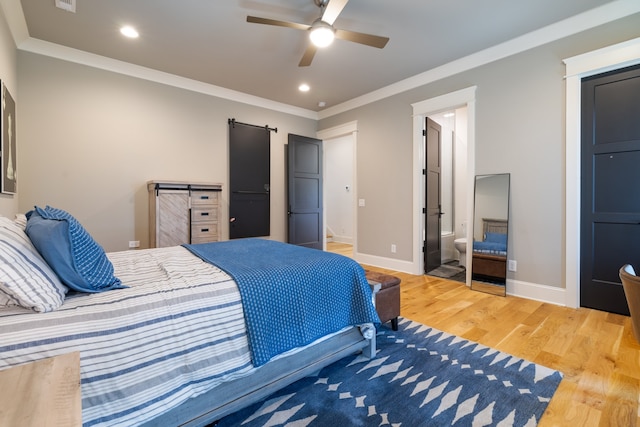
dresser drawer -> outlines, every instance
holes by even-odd
[[[191,227],[191,242],[195,244],[196,243],[201,243],[213,241],[218,241],[218,223],[215,221],[202,221],[204,222],[193,223]]]
[[[192,191],[191,196],[191,206],[204,205],[218,205],[219,191]]]
[[[192,206],[191,213],[191,223],[199,223],[205,221],[218,221],[218,206],[204,206]]]

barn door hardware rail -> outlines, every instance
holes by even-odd
[[[258,128],[264,129],[268,131],[273,131],[277,133],[277,128],[271,128],[267,125],[263,126],[256,125],[244,123],[236,121],[235,118],[230,118],[227,123],[233,127],[235,127],[235,125],[240,125]]]

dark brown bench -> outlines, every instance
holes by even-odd
[[[397,277],[392,275],[365,270],[367,280],[373,290],[379,283],[380,287],[375,296],[375,307],[382,323],[390,321],[394,331],[398,331],[398,317],[400,314],[400,284],[401,280]]]

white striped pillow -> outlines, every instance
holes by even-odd
[[[0,217],[0,306],[18,305],[39,312],[46,312],[54,310],[62,305],[67,289],[36,250],[23,229],[8,218]]]

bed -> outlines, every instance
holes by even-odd
[[[379,321],[362,267],[347,257],[262,239],[209,243],[103,254],[99,264],[92,264],[91,272],[110,266],[111,283],[101,283],[105,289],[78,291],[60,286],[60,275],[45,256],[46,250],[37,246],[35,233],[26,235],[23,225],[0,217],[0,369],[80,350],[83,426],[134,425],[206,425],[266,396],[272,392],[350,354],[362,352],[364,358],[375,356],[375,324]],[[221,256],[220,266],[210,261],[209,256]],[[67,217],[67,234],[76,224]],[[41,284],[47,281],[55,282],[50,289]],[[247,291],[247,283],[257,289]]]
[[[472,276],[473,280],[505,283],[506,277],[507,243],[507,235],[508,221],[503,219],[483,218],[482,221],[483,226],[482,241],[473,241],[472,268]]]

